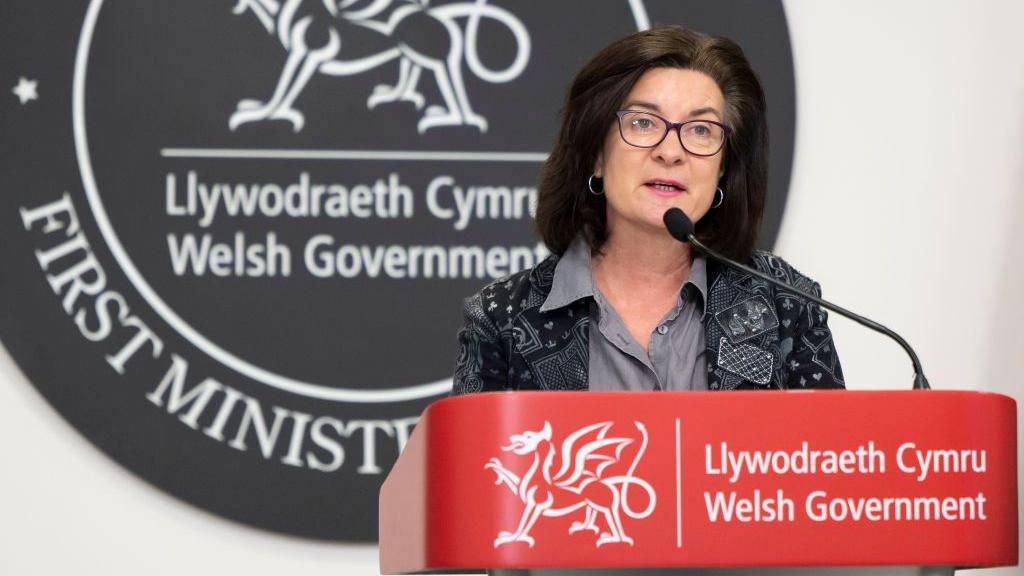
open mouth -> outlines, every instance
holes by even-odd
[[[644,183],[648,187],[656,191],[666,193],[678,193],[686,191],[686,188],[680,183],[664,180],[651,180]]]

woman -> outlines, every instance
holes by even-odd
[[[765,282],[709,261],[671,237],[662,223],[665,210],[678,206],[695,222],[698,237],[712,249],[818,296],[821,288],[774,255],[753,250],[766,195],[767,139],[764,92],[738,45],[672,25],[637,33],[606,47],[576,76],[569,93],[557,140],[540,179],[537,220],[541,236],[554,255],[534,267],[492,284],[466,300],[452,393],[504,390],[703,390],[843,387],[842,374],[823,310]]]

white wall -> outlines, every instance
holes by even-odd
[[[795,0],[786,3],[794,46],[798,87],[798,141],[793,186],[777,251],[823,284],[827,297],[885,321],[915,344],[934,387],[990,390],[1024,400],[1018,376],[1024,372],[1023,338],[1024,310],[1019,292],[1024,280],[1016,247],[1024,241],[1024,232],[1015,226],[1024,209],[1024,2]],[[0,477],[0,574],[155,574],[377,574],[374,547],[317,544],[264,533],[225,521],[166,496],[107,459],[57,416],[13,364],[6,351],[0,350],[0,451],[7,462]],[[898,347],[855,325],[832,318],[850,389],[909,387],[912,372]],[[976,572],[980,576],[1019,574],[1019,568]]]
[[[915,348],[934,388],[984,390],[1006,394],[1024,402],[1022,337],[1024,272],[1020,249],[1024,239],[1024,111],[1024,2],[801,1],[786,2],[794,47],[798,90],[798,137],[794,178],[777,251],[822,282],[826,297],[896,328]],[[910,386],[913,371],[901,348],[886,339],[833,315],[831,322],[851,390]],[[1020,567],[977,572],[986,576],[1021,574]]]

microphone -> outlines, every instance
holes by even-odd
[[[708,256],[722,263],[775,285],[826,308],[893,339],[903,348],[910,357],[914,370],[914,378],[913,389],[927,390],[931,388],[916,354],[907,341],[890,329],[878,323],[803,291],[726,257],[716,253],[695,238],[695,227],[690,218],[680,209],[674,207],[666,211],[663,218],[666,229],[678,241],[692,245]]]

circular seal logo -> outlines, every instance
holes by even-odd
[[[653,1],[527,3],[508,0],[250,0],[162,3],[95,0],[57,13],[30,1],[9,6],[2,36],[12,55],[1,79],[10,86],[2,105],[5,189],[0,206],[9,224],[0,228],[2,263],[0,336],[28,377],[62,415],[112,458],[162,489],[214,513],[262,528],[313,538],[370,541],[376,539],[377,489],[427,404],[450,389],[461,300],[491,280],[534,265],[549,254],[533,232],[537,177],[558,126],[558,112],[571,77],[590,56],[614,39],[658,23],[678,23],[736,39],[747,51],[769,94],[773,157],[771,188],[762,244],[770,247],[781,220],[793,151],[794,116],[793,67],[781,3],[746,4],[724,3]]]

